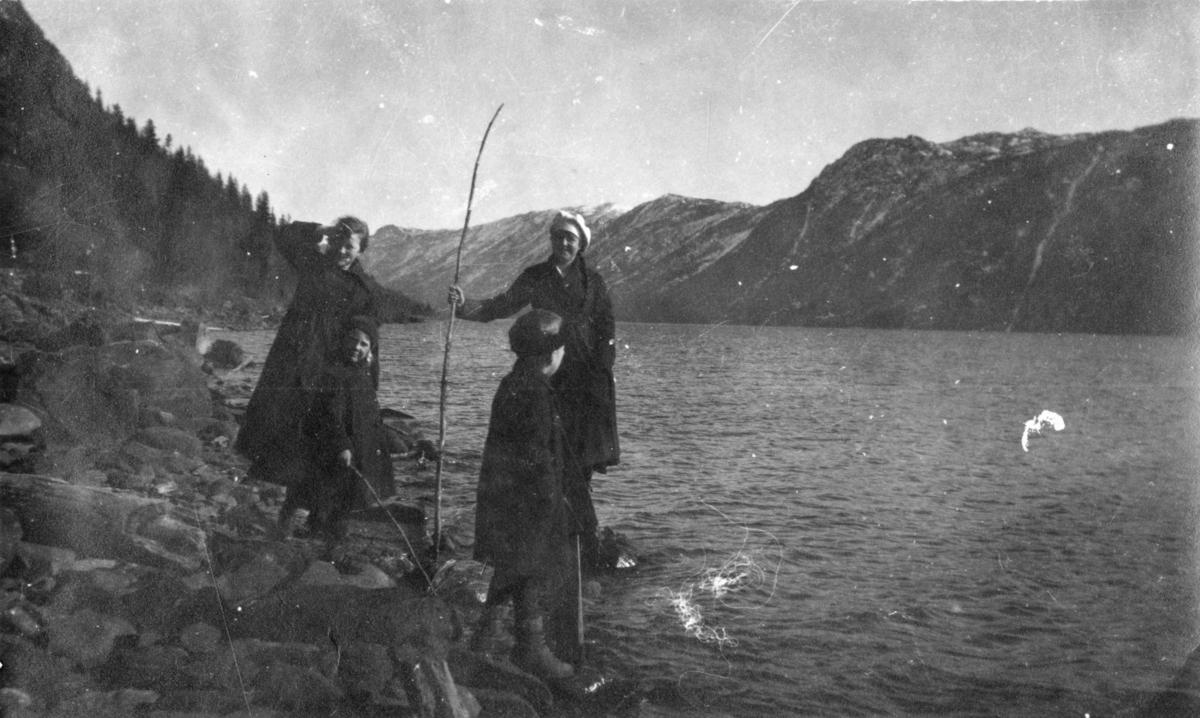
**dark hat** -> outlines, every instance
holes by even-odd
[[[369,316],[361,315],[351,316],[347,321],[345,329],[347,334],[353,331],[361,331],[373,340],[378,335],[378,324],[375,319]]]
[[[510,349],[520,357],[546,355],[563,346],[565,342],[565,336],[562,330],[562,320],[560,316],[550,311],[539,309],[533,309],[517,319],[509,330]]]

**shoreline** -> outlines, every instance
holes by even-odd
[[[162,337],[117,340],[100,345],[77,344],[50,353],[30,346],[20,351],[21,385],[0,407],[28,418],[29,454],[0,468],[0,569],[3,579],[0,651],[8,678],[0,702],[11,715],[44,716],[87,702],[83,713],[106,714],[97,701],[125,715],[136,706],[214,717],[239,709],[373,713],[405,708],[421,716],[453,703],[455,718],[477,715],[481,707],[525,703],[534,716],[554,704],[549,687],[509,665],[490,663],[466,650],[462,626],[473,624],[491,573],[451,548],[430,563],[425,513],[413,499],[429,491],[419,456],[392,455],[400,491],[389,502],[351,517],[349,535],[336,543],[310,534],[284,540],[275,530],[286,489],[246,479],[247,462],[233,451],[239,412],[254,386],[243,369],[202,371],[198,356],[175,332]],[[81,364],[140,388],[127,406],[107,407],[122,423],[95,417],[84,440],[70,438],[82,428],[68,410],[90,400],[86,388],[60,401],[51,390],[80,371]],[[241,664],[241,677],[215,670],[215,662]],[[107,385],[95,396],[106,403],[125,390]],[[143,329],[179,328],[173,319],[156,319]],[[194,400],[189,414],[180,393]]]
[[[0,337],[1,418],[18,417],[0,436],[0,610],[0,655],[10,680],[0,697],[5,712],[32,718],[86,703],[85,714],[118,703],[117,715],[139,706],[213,717],[249,707],[371,715],[398,708],[429,716],[453,703],[455,718],[519,706],[520,715],[554,715],[556,700],[572,704],[614,700],[638,692],[636,682],[602,677],[595,668],[582,667],[576,677],[550,685],[500,660],[469,652],[464,628],[477,621],[492,572],[474,560],[454,530],[443,530],[441,551],[432,552],[427,515],[434,487],[428,447],[417,424],[392,426],[400,442],[391,449],[397,494],[350,518],[349,536],[336,542],[303,533],[285,540],[276,530],[286,488],[247,479],[248,462],[233,451],[242,413],[256,382],[246,363],[222,364],[204,347],[241,347],[206,332],[274,330],[276,316],[146,305],[107,310],[64,299],[49,302],[29,297],[0,279],[0,309],[17,318]],[[242,664],[251,689],[214,669],[213,662]]]
[[[16,343],[36,344],[37,340],[86,318],[98,324],[115,325],[134,321],[188,323],[199,324],[213,331],[252,331],[277,329],[287,310],[288,300],[255,299],[239,296],[225,300],[220,307],[195,303],[117,302],[85,301],[84,295],[60,283],[47,280],[44,275],[14,267],[0,269],[0,340]],[[426,317],[411,315],[403,318],[403,323],[422,322]]]

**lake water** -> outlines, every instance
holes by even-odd
[[[603,596],[588,603],[589,661],[608,670],[673,684],[686,701],[651,701],[640,708],[644,716],[1126,716],[1169,680],[1200,638],[1196,352],[1189,340],[1169,338],[619,324],[616,374],[623,463],[593,482],[600,523],[626,535],[646,558],[639,568],[602,579]],[[448,531],[470,537],[474,491],[491,397],[513,358],[506,350],[506,324],[457,323],[451,357],[443,519]],[[445,322],[384,327],[381,403],[415,414],[435,439]],[[1063,431],[1048,427],[1021,446],[1025,424],[1045,409],[1063,417]],[[238,333],[232,337],[263,358],[270,334]]]

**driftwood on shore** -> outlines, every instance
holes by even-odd
[[[206,536],[203,530],[182,520],[171,502],[116,490],[74,485],[57,478],[35,475],[0,473],[0,503],[20,514],[25,541],[72,550],[81,557],[106,558],[189,572],[202,568],[206,558]]]

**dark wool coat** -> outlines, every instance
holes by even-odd
[[[477,491],[474,558],[496,568],[497,575],[535,577],[550,575],[560,571],[570,545],[568,537],[569,511],[563,493],[563,431],[554,390],[539,368],[531,362],[518,360],[511,373],[502,380],[493,401]]]
[[[375,303],[357,261],[348,271],[338,268],[330,258],[316,252],[316,223],[293,223],[281,229],[276,247],[297,272],[298,279],[294,296],[278,330],[247,408],[235,446],[240,453],[251,461],[250,475],[254,478],[288,486],[299,480],[303,469],[304,441],[301,435],[301,425],[314,383],[339,350],[348,318],[359,315],[377,318]],[[372,362],[372,381],[378,385],[378,360]],[[377,360],[378,333],[371,337]]]
[[[552,311],[564,319],[566,337],[565,352],[562,366],[552,379],[559,396],[569,453],[581,466],[602,472],[619,462],[620,454],[616,423],[615,385],[613,375],[615,356],[615,323],[610,296],[601,275],[588,267],[581,253],[565,274],[561,275],[550,260],[525,269],[506,292],[487,300],[468,300],[457,312],[462,319],[485,322],[511,316],[527,306]]]
[[[305,481],[309,482],[307,494],[316,498],[318,512],[358,510],[375,505],[375,500],[360,478],[347,471],[338,458],[340,451],[351,450],[351,463],[370,483],[381,499],[394,493],[393,470],[372,375],[368,366],[342,364],[328,367],[316,381],[310,404],[302,425],[303,434],[307,440]]]

